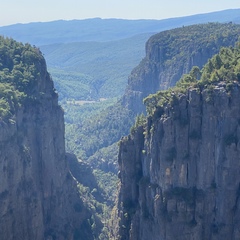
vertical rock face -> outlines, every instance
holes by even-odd
[[[200,81],[196,81],[183,91],[180,86],[186,86],[191,75],[179,82],[175,89],[153,95],[152,99],[156,101],[145,125],[135,128],[130,136],[124,138],[120,141],[119,160],[120,171],[119,176],[121,183],[118,201],[118,215],[120,219],[117,239],[126,240],[171,240],[175,239],[184,240],[203,240],[207,239],[211,240],[240,239],[240,124],[240,83],[239,64],[240,48],[236,50],[228,49],[222,49],[220,54],[211,59],[204,68]]]
[[[52,81],[46,69],[45,59],[41,58],[38,62],[33,63],[37,68],[38,72],[38,76],[32,89],[31,97],[26,99],[22,104],[15,108],[10,119],[1,119],[0,124],[0,202],[0,235],[2,240],[21,239],[34,239],[38,240],[47,239],[92,239],[86,220],[89,216],[78,195],[76,185],[68,169],[65,158],[64,125],[63,112],[58,104],[57,95],[54,90]]]
[[[211,23],[209,24],[202,24],[179,28],[162,32],[151,37],[146,44],[146,56],[142,61],[132,72],[128,80],[128,85],[122,100],[122,104],[135,113],[140,113],[145,111],[145,108],[142,102],[145,97],[156,92],[157,91],[167,89],[175,85],[182,75],[188,73],[194,65],[201,68],[214,54],[218,53],[221,47],[226,46],[234,46],[234,45],[238,39],[240,31],[240,26],[233,24],[219,24]]]
[[[230,97],[224,86],[218,85],[213,90],[210,102],[207,91],[199,92],[195,89],[191,89],[179,99],[179,105],[171,109],[167,107],[160,119],[148,120],[149,127],[144,141],[143,129],[139,129],[133,136],[123,139],[120,146],[119,158],[121,187],[119,196],[120,222],[120,239],[162,240],[169,239],[219,239],[240,239],[240,146],[239,142],[240,136],[240,110],[239,106],[240,98],[240,84],[235,84]]]

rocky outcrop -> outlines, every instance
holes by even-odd
[[[151,37],[146,44],[146,56],[138,66],[134,69],[129,77],[127,87],[124,95],[122,99],[122,105],[137,114],[145,111],[145,108],[143,104],[143,99],[149,95],[161,90],[167,89],[175,85],[178,80],[185,74],[189,72],[193,66],[197,66],[201,68],[214,54],[218,53],[221,47],[228,46],[234,46],[238,39],[240,32],[240,25],[236,25],[231,23],[227,24],[209,23],[189,26],[161,32]]]
[[[2,240],[21,239],[29,240],[56,239],[93,239],[87,220],[90,216],[78,194],[76,183],[69,171],[65,158],[64,126],[63,111],[58,104],[57,95],[54,90],[52,81],[47,71],[44,59],[40,57],[38,62],[34,63],[38,71],[38,76],[31,91],[33,95],[29,96],[11,112],[11,118],[7,119],[1,119],[0,124],[0,199],[0,235]]]
[[[118,235],[115,239],[130,240],[169,240],[173,239],[186,240],[192,239],[197,240],[211,240],[240,239],[240,150],[240,110],[239,106],[240,98],[240,85],[237,81],[230,85],[220,82],[210,89],[189,88],[185,94],[181,94],[178,101],[168,105],[161,112],[156,112],[154,116],[149,117],[145,129],[141,126],[130,136],[123,138],[120,143],[119,160],[120,171],[119,175],[121,182],[118,203],[118,215],[120,219]]]

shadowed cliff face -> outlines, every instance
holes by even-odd
[[[63,112],[57,101],[57,94],[54,92],[53,83],[46,69],[45,59],[41,58],[38,62],[33,62],[39,73],[34,85],[31,90],[31,97],[26,99],[19,105],[15,106],[11,112],[11,118],[0,121],[0,202],[0,235],[2,240],[21,239],[34,239],[38,240],[47,239],[92,239],[91,233],[87,221],[89,215],[78,195],[76,184],[71,175],[68,169],[65,158],[64,125]]]
[[[202,24],[179,28],[162,32],[151,37],[146,44],[146,56],[142,61],[132,72],[128,80],[128,85],[122,100],[122,105],[128,108],[136,114],[146,111],[142,100],[149,95],[154,93],[159,90],[163,90],[176,85],[176,82],[185,74],[189,72],[193,66],[198,66],[200,69],[214,54],[218,53],[221,47],[230,46],[234,46],[239,37],[240,29],[240,25],[211,23],[207,24]]]
[[[240,157],[240,121],[240,85],[236,81],[231,87],[231,91],[226,90],[226,83],[220,82],[210,91],[206,89],[200,90],[193,87],[180,96],[179,100],[172,105],[166,106],[163,113],[158,117],[149,117],[145,131],[141,126],[132,136],[123,138],[120,143],[119,160],[121,185],[118,205],[120,221],[119,228],[119,239],[163,240],[168,239],[194,240],[213,239],[219,240],[230,239],[240,239]]]

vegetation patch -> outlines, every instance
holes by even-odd
[[[130,131],[132,135],[140,126],[144,126],[146,123],[146,116],[145,118],[144,114],[140,114],[142,115],[137,115],[135,122],[135,124],[131,127]]]
[[[39,49],[28,44],[24,44],[16,42],[12,39],[6,38],[0,36],[0,102],[0,117],[5,120],[9,119],[14,113],[15,109],[23,104],[25,99],[34,99],[36,94],[35,90],[41,73],[41,68],[45,63],[44,59]]]

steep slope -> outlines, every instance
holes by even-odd
[[[19,239],[93,239],[87,220],[91,215],[85,208],[78,195],[76,184],[72,177],[65,160],[64,125],[63,112],[58,103],[58,97],[54,90],[53,83],[47,71],[45,61],[39,50],[32,47],[28,44],[24,45],[13,40],[0,37],[0,144],[0,183],[0,197],[1,201],[0,210],[0,235],[2,240]]]
[[[139,118],[131,135],[121,140],[118,160],[120,169],[119,175],[121,182],[118,201],[118,212],[120,219],[118,235],[115,239],[130,240],[141,239],[158,240],[173,239],[186,240],[193,239],[197,240],[212,239],[222,240],[227,239],[240,239],[240,203],[239,199],[240,187],[240,150],[239,146],[240,132],[239,120],[240,116],[240,48],[222,48],[220,54],[213,57],[203,68],[200,80],[198,80],[199,69],[195,68],[179,82],[175,88],[149,96],[145,101],[148,113],[148,119]]]
[[[146,56],[140,64],[132,72],[129,78],[128,83],[122,102],[124,106],[136,113],[144,112],[144,107],[142,103],[143,98],[159,90],[163,90],[175,85],[176,81],[181,78],[182,75],[189,72],[194,65],[201,67],[207,62],[207,60],[219,51],[222,46],[234,46],[235,42],[238,40],[240,32],[240,25],[230,24],[209,23],[189,26],[162,32],[151,37],[146,44]]]

